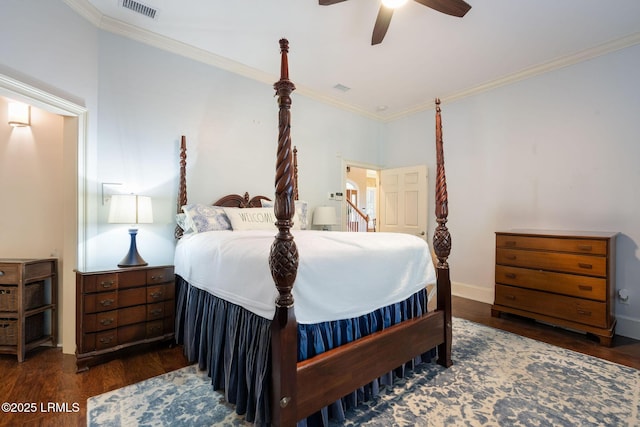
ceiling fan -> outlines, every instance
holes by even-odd
[[[414,0],[417,2],[442,13],[457,17],[463,17],[472,7],[463,0]],[[386,6],[387,1],[383,0],[379,10],[373,31],[371,44],[374,45],[381,43],[384,38],[390,23],[393,14],[394,8],[399,6]],[[347,0],[319,0],[319,5],[330,5],[342,2]],[[400,5],[406,2],[406,0],[397,0],[390,2]]]

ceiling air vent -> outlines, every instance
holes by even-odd
[[[122,7],[129,9],[137,13],[141,14],[150,18],[155,19],[156,13],[157,15],[158,10],[133,0],[121,0]]]

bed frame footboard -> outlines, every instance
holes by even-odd
[[[276,169],[274,207],[278,232],[272,245],[269,262],[273,279],[278,292],[275,315],[271,325],[272,339],[272,384],[271,421],[273,426],[295,426],[297,421],[304,418],[419,355],[438,346],[438,363],[446,367],[452,365],[451,354],[452,326],[451,319],[451,286],[447,259],[451,248],[451,237],[446,226],[448,209],[439,100],[436,100],[436,147],[437,153],[436,208],[437,226],[434,237],[434,249],[437,259],[437,307],[435,311],[390,327],[302,362],[297,363],[297,326],[294,312],[292,291],[297,273],[298,254],[294,238],[290,232],[297,189],[293,182],[298,166],[292,162],[290,127],[291,94],[295,87],[288,77],[288,41],[284,38],[280,41],[281,61],[281,78],[274,84],[279,106],[279,130]]]

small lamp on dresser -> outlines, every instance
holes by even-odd
[[[328,231],[330,226],[336,224],[336,211],[334,207],[326,206],[321,206],[315,208],[313,215],[313,225],[322,226],[322,230]]]
[[[142,196],[131,194],[127,195],[112,195],[108,221],[110,223],[130,224],[129,232],[130,236],[130,244],[129,251],[117,266],[120,267],[134,267],[147,265],[147,263],[139,254],[137,250],[136,237],[138,230],[137,224],[144,223],[152,223],[153,219],[151,198],[147,196]]]

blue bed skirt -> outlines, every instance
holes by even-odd
[[[270,425],[270,395],[271,355],[270,348],[271,332],[270,327],[271,321],[190,285],[180,277],[176,276],[177,305],[176,310],[176,341],[183,346],[186,357],[192,362],[197,362],[201,370],[207,370],[214,390],[224,390],[226,400],[235,405],[236,412],[257,425]],[[427,309],[427,290],[422,290],[406,300],[357,318],[310,325],[298,324],[298,360],[305,360],[325,351],[408,319],[422,315]],[[412,368],[415,363],[432,362],[437,352],[433,349],[349,395],[311,417],[298,423],[302,427],[309,425],[328,425],[329,417],[342,422],[346,410],[377,395],[380,384],[392,384],[394,376],[404,377],[404,370]]]

